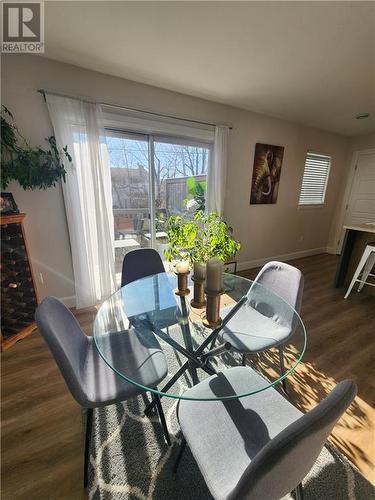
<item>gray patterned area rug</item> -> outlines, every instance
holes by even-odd
[[[181,435],[176,415],[177,400],[164,397],[162,402],[172,442],[171,448],[166,445],[158,417],[146,418],[143,413],[145,406],[149,401],[145,395],[127,402],[94,410],[94,425],[91,450],[89,480],[89,498],[93,500],[213,500],[187,446],[176,475],[172,470],[181,440]],[[326,445],[304,482],[305,500],[375,500],[375,488],[362,476],[360,472],[331,445]],[[186,374],[173,388],[177,393],[184,392],[192,383]],[[172,351],[167,354],[169,367],[176,367],[176,371],[181,363],[181,359],[171,359]],[[293,495],[287,495],[284,500],[293,500]],[[222,367],[219,359],[217,369]],[[238,360],[233,359],[233,364],[238,364]],[[209,402],[201,402],[207,405],[209,411]],[[229,364],[226,358],[225,365]]]
[[[95,500],[178,500],[213,500],[188,448],[183,455],[177,474],[172,471],[181,436],[179,432],[175,410],[177,402],[163,397],[163,403],[169,428],[173,438],[173,444],[170,448],[165,444],[159,422],[157,417],[148,418],[143,416],[145,401],[140,397],[124,404],[113,405],[95,411],[89,490],[89,498]],[[366,500],[375,499],[374,488],[348,461],[331,446],[327,444],[304,482],[305,499],[324,500]],[[288,494],[285,500],[294,498]]]

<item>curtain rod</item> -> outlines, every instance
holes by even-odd
[[[218,125],[213,123],[184,118],[176,116],[164,114],[159,113],[137,108],[123,106],[104,102],[100,102],[101,105],[115,108],[120,109],[127,111],[131,111],[140,112],[155,116],[183,121],[203,125],[215,127]],[[76,100],[80,100],[86,102],[93,102],[86,99],[81,99],[77,97],[72,96],[60,93],[53,92],[42,89],[37,89],[37,92],[41,94],[46,102],[46,93],[49,94],[61,97],[64,97]],[[231,130],[232,130],[232,127],[227,125],[221,125]]]

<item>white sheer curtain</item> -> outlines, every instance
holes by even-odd
[[[221,215],[223,214],[224,208],[226,177],[227,166],[228,144],[228,138],[229,130],[227,126],[215,126],[215,136],[214,141],[213,156],[209,166],[207,178],[207,212],[216,212]]]
[[[61,146],[67,145],[72,158],[72,163],[66,163],[66,183],[62,183],[71,247],[75,285],[77,308],[93,306],[113,292],[115,287],[114,254],[113,242],[114,238],[114,230],[112,206],[111,178],[101,108],[98,104],[47,94],[46,99],[57,142]]]

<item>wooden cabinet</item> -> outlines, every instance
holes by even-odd
[[[34,318],[35,311],[38,304],[38,299],[25,236],[23,225],[25,214],[1,215],[1,350],[6,349],[22,338],[28,335],[36,328]]]

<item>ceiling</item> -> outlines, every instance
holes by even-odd
[[[357,135],[375,130],[375,2],[367,2],[128,2],[124,1],[110,2],[55,2],[47,1],[45,5],[46,13],[46,57],[113,75],[312,126],[346,135]],[[369,111],[372,116],[365,120],[355,120],[354,115]]]

